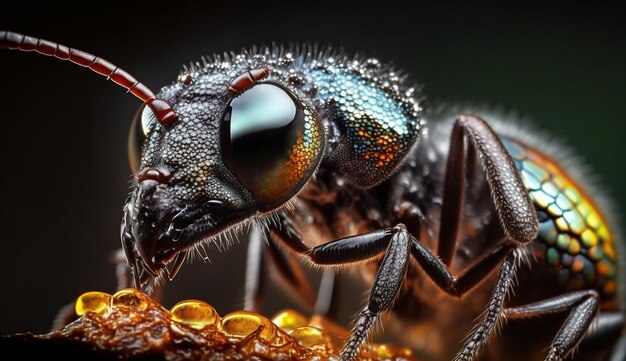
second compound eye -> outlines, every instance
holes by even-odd
[[[142,149],[144,141],[148,134],[154,127],[157,121],[156,116],[150,108],[144,104],[140,107],[132,121],[128,139],[128,155],[130,167],[133,172],[137,172],[140,165]]]
[[[321,152],[321,135],[319,122],[309,110],[290,92],[281,86],[271,83],[260,83],[247,90],[229,103],[225,112],[221,126],[221,150],[224,163],[237,178],[243,186],[247,188],[261,207],[270,209],[285,202],[299,190],[311,175]]]

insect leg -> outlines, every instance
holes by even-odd
[[[264,246],[261,233],[257,227],[251,227],[249,235],[245,278],[244,309],[249,311],[260,312],[260,302],[263,290],[264,277],[265,269],[264,265],[265,261],[264,252]]]
[[[626,333],[621,336],[619,340],[615,345],[611,355],[607,361],[621,361],[626,359]]]
[[[278,220],[277,224],[271,224],[269,227],[268,239],[272,241],[276,244],[281,243],[288,247],[291,251],[300,254],[304,254],[311,249],[302,239],[300,235],[288,217],[283,211],[278,214]],[[326,269],[323,274],[314,308],[315,314],[325,316],[331,319],[335,318],[336,309],[338,294],[338,289],[337,284],[338,280],[338,276],[335,270],[330,269]],[[303,301],[308,304],[308,297]]]
[[[403,265],[408,264],[408,260],[389,255],[399,252],[396,243],[400,243],[399,237],[407,238],[409,251],[433,281],[444,291],[453,296],[459,297],[468,292],[485,279],[490,273],[501,265],[497,283],[489,303],[489,308],[480,324],[476,328],[472,338],[476,343],[466,346],[471,349],[466,350],[473,357],[491,332],[499,317],[503,302],[515,272],[516,253],[512,251],[517,247],[517,243],[512,241],[504,241],[457,277],[453,276],[446,265],[430,251],[409,234],[404,225],[401,224],[392,229],[385,229],[332,241],[313,248],[307,252],[300,252],[307,255],[313,263],[320,265],[340,265],[371,260],[386,251],[386,255],[377,273],[368,304],[359,314],[353,327],[353,331],[344,348],[342,355],[342,360],[352,360],[356,357],[372,326],[380,313],[390,308],[394,297],[399,289],[405,274],[396,271]],[[299,237],[290,238],[282,237],[283,242],[289,243],[291,249],[297,251],[304,244]],[[393,296],[384,300],[372,296],[381,294],[381,289]],[[389,282],[390,277],[401,276],[398,282]],[[290,234],[297,235],[293,227]],[[389,276],[384,274],[391,271]]]
[[[123,249],[120,249],[115,252],[110,259],[112,263],[114,263],[116,267],[117,290],[133,287],[133,275],[128,265],[125,254]],[[75,301],[73,301],[61,307],[54,317],[52,324],[51,331],[59,330],[70,323],[77,319],[78,317],[75,312]]]
[[[312,262],[319,265],[343,265],[347,263],[365,262],[385,253],[385,257],[380,266],[371,290],[368,304],[359,314],[353,326],[353,331],[342,352],[342,360],[352,360],[357,356],[362,344],[366,339],[379,314],[390,308],[404,278],[406,271],[404,267],[408,266],[408,254],[412,254],[430,278],[444,291],[453,296],[460,297],[485,279],[493,270],[502,265],[494,294],[490,303],[490,311],[483,325],[485,329],[476,337],[486,339],[500,313],[504,299],[514,273],[515,257],[513,250],[517,245],[513,242],[505,242],[497,246],[459,276],[454,277],[443,262],[413,237],[409,233],[402,223],[392,229],[385,229],[332,241],[313,248],[307,253]],[[404,252],[405,238],[408,251]]]
[[[252,311],[259,312],[261,305],[261,301],[266,267],[272,265],[280,279],[297,299],[309,308],[313,308],[315,298],[314,293],[299,264],[291,259],[278,248],[276,241],[271,234],[267,234],[264,240],[263,235],[256,227],[253,227],[249,235],[248,258],[246,268],[246,275],[244,303],[244,309]]]
[[[452,296],[461,297],[486,279],[491,272],[503,263],[507,255],[511,254],[515,244],[506,242],[497,246],[464,271],[459,276],[453,276],[446,265],[428,249],[418,241],[412,237],[411,248],[411,253],[426,273],[441,290]]]
[[[384,257],[380,265],[370,292],[368,303],[359,313],[354,322],[351,333],[341,352],[340,361],[352,361],[356,359],[373,326],[381,313],[391,308],[405,278],[409,263],[410,253],[411,237],[404,225],[400,224],[392,229],[383,230],[341,239],[313,248],[309,254],[312,261],[318,264],[339,265],[351,262],[365,261],[385,252]]]
[[[552,342],[546,361],[558,361],[562,360],[574,350],[595,318],[598,308],[599,300],[599,296],[595,290],[584,290],[569,293],[519,307],[511,308],[505,310],[506,317],[510,319],[526,318],[564,312],[569,312],[568,316]]]
[[[56,331],[61,329],[78,318],[75,311],[75,301],[61,307],[55,316],[52,323],[51,331]]]
[[[463,208],[465,181],[466,172],[465,167],[467,162],[470,172],[470,182],[473,177],[475,157],[474,151],[470,148],[467,157],[465,142],[468,137],[468,149],[471,144],[480,156],[487,180],[502,227],[508,239],[522,243],[528,243],[536,238],[538,230],[538,223],[536,211],[512,159],[496,134],[484,120],[474,115],[461,115],[456,121],[452,130],[445,177],[438,249],[437,253],[446,265],[450,265],[453,260],[457,242],[459,225]]]
[[[295,298],[308,308],[312,309],[315,301],[315,294],[309,282],[305,276],[301,266],[299,262],[295,261],[291,255],[287,254],[279,248],[279,246],[270,234],[266,247],[266,251],[269,256],[269,263],[274,266],[277,275],[290,291],[289,294],[295,296]]]
[[[452,262],[456,247],[464,200],[465,180],[465,144],[463,132],[459,129],[457,121],[452,132],[448,154],[444,183],[439,236],[437,253],[445,265],[449,266]]]
[[[337,270],[326,268],[323,273],[318,292],[318,296],[314,308],[314,313],[317,315],[321,315],[333,320],[336,319],[337,315],[338,298],[339,298],[338,291],[339,289],[338,284],[340,280]]]
[[[270,237],[285,245],[292,251],[296,253],[303,254],[309,251],[310,247],[304,242],[301,236],[287,215],[283,212],[278,214],[278,219],[277,224],[269,224],[269,233]]]
[[[477,357],[478,353],[494,329],[500,319],[502,313],[504,301],[513,281],[515,275],[518,253],[516,252],[509,252],[501,266],[497,280],[485,310],[478,322],[470,333],[461,349],[454,358],[454,361],[469,361],[473,360]]]
[[[134,287],[132,270],[128,265],[124,250],[120,248],[111,256],[110,261],[115,264],[116,268],[117,290]],[[75,301],[73,301],[61,307],[55,316],[53,320],[51,329],[52,331],[59,330],[70,323],[77,319],[78,317],[75,312]]]
[[[506,295],[511,286],[512,280],[515,275],[518,254],[515,250],[517,244],[509,241],[502,243],[486,254],[466,270],[456,277],[451,275],[446,265],[428,249],[412,237],[411,244],[411,253],[426,273],[441,290],[453,296],[460,297],[470,291],[487,278],[490,273],[500,266],[499,273],[495,286],[488,303],[486,309],[461,350],[454,360],[461,361],[473,360],[484,343],[491,333],[500,318]]]
[[[600,311],[593,326],[587,332],[580,343],[580,350],[596,350],[614,347],[613,352],[613,358],[610,358],[606,361],[626,360],[626,355],[622,349],[621,357],[617,357],[619,353],[619,347],[615,346],[621,334],[622,338],[621,342],[626,342],[626,334],[623,334],[626,321],[624,314],[617,311]]]
[[[441,290],[455,297],[461,297],[485,280],[488,275],[501,265],[507,264],[504,259],[514,251],[515,244],[511,242],[504,242],[494,248],[458,276],[452,275],[446,265],[436,256],[416,239],[410,235],[410,252],[425,272]],[[386,229],[333,241],[313,248],[308,254],[314,263],[321,265],[340,265],[345,263],[366,261],[384,252],[388,245],[389,239],[394,233],[394,229]],[[404,230],[404,224],[400,226]]]

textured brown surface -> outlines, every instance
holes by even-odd
[[[136,360],[152,359],[161,360],[333,360],[337,358],[343,330],[326,323],[318,317],[297,319],[298,323],[307,322],[309,326],[301,326],[291,330],[286,323],[280,327],[261,316],[243,311],[217,318],[216,322],[203,327],[179,319],[167,310],[141,293],[126,290],[126,294],[105,295],[107,306],[95,312],[88,312],[61,330],[43,335],[21,334],[0,337],[0,348],[6,351],[14,351],[26,358],[32,357],[45,358],[73,356],[93,360],[129,359]],[[373,345],[369,351],[363,353],[362,360],[415,360],[408,351],[387,345]],[[265,326],[255,327],[237,321],[246,317],[265,322]],[[224,320],[231,319],[230,327]]]

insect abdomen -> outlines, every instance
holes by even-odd
[[[571,289],[593,288],[601,294],[604,308],[617,307],[617,256],[615,246],[615,237],[605,217],[589,194],[584,192],[574,179],[551,158],[534,148],[514,139],[503,136],[502,141],[512,157],[525,185],[528,189],[538,213],[539,222],[539,236],[533,244],[533,250],[539,261],[547,263],[556,273],[558,283]]]

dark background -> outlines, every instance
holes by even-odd
[[[212,0],[208,6],[171,1],[170,6],[102,4],[102,9],[83,16],[72,16],[62,9],[25,7],[20,11],[1,11],[0,27],[56,41],[94,53],[116,63],[155,90],[175,79],[182,65],[208,54],[264,43],[317,42],[342,46],[350,52],[360,51],[390,60],[419,80],[430,100],[467,101],[497,105],[532,116],[537,125],[564,139],[580,154],[593,169],[589,178],[600,178],[620,210],[626,205],[624,183],[626,90],[625,11],[623,5],[527,5],[502,8],[475,5],[451,6],[417,6],[418,11],[381,1],[377,7],[302,2],[290,6],[269,9],[261,1],[255,6],[232,1],[223,6]],[[47,330],[57,309],[86,290],[114,291],[114,269],[106,259],[119,245],[119,225],[130,173],[126,159],[126,131],[139,102],[120,88],[75,65],[30,54],[4,51],[0,53],[1,126],[0,246],[0,333]],[[240,244],[224,254],[211,255],[212,264],[185,265],[176,281],[167,287],[164,303],[168,307],[182,298],[206,299],[223,314],[241,306],[245,244]],[[351,315],[357,308],[354,301],[343,310]],[[268,312],[284,304],[275,300]]]

